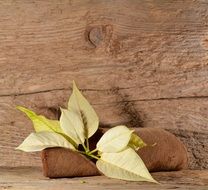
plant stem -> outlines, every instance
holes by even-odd
[[[90,157],[98,160],[99,158],[100,160],[100,158],[96,156],[83,151],[75,150],[78,152],[82,154],[86,155]]]
[[[86,138],[86,146],[88,147],[86,147],[89,152],[89,141],[87,136]]]
[[[90,154],[91,155],[87,155],[98,160],[100,159],[100,158],[94,155]]]
[[[85,152],[89,152],[89,151],[85,145],[84,142],[82,145],[85,151]]]
[[[99,150],[95,149],[89,152],[89,154],[91,154]]]

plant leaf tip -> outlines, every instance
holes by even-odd
[[[16,108],[16,109],[21,111],[25,108],[23,107],[18,105],[14,107]]]
[[[77,86],[75,80],[72,81],[73,86],[73,90],[76,86],[77,89]]]

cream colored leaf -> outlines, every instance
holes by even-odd
[[[73,142],[73,140],[65,134],[64,133],[60,126],[60,122],[57,120],[52,120],[48,119],[41,115],[38,115],[34,112],[28,109],[21,106],[17,106],[17,109],[25,113],[31,120],[33,124],[34,128],[36,132],[48,131],[55,132],[62,135],[65,138],[71,143],[75,146],[77,146],[75,142]]]
[[[122,126],[117,126],[108,130],[108,131],[104,133],[104,134],[98,142],[97,145],[97,150],[101,151],[102,152],[117,152],[121,151],[126,148],[126,147],[128,144],[131,137],[131,135],[133,131],[128,129],[126,126],[120,125]]]
[[[128,146],[129,146],[135,150],[137,150],[146,146],[148,145],[137,135],[133,133],[132,133]]]
[[[85,129],[85,134],[87,137],[88,138],[92,136],[97,130],[98,128],[99,120],[97,115],[95,111],[86,99],[81,93],[77,87],[74,81],[73,82],[73,91],[68,103],[68,109],[79,114],[83,121]]]
[[[98,169],[105,175],[109,177],[114,178],[125,180],[134,181],[145,181],[158,183],[152,177],[144,164],[142,160],[133,149],[129,148],[117,153],[103,153],[100,160],[98,160],[96,164]]]
[[[75,149],[73,145],[68,142],[63,136],[54,132],[43,131],[41,132],[36,133],[32,133],[21,143],[23,144],[19,145],[16,149],[21,150],[27,152],[31,152],[40,151],[47,148],[56,147],[62,147],[72,149],[74,150]]]
[[[70,111],[65,109],[61,109],[62,113],[61,112],[60,123],[61,127],[65,134],[71,138],[75,143],[80,144],[84,144],[85,138],[85,133],[83,123],[81,118],[79,114],[77,114],[77,112]]]
[[[58,133],[62,133],[63,132],[60,127],[60,124],[58,120],[50,120],[41,115],[38,115],[34,112],[28,109],[21,106],[17,106],[17,109],[23,112],[32,120],[34,128],[36,132],[47,131],[53,131]]]

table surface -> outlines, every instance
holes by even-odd
[[[170,189],[179,189],[208,190],[208,170],[189,170],[169,172],[161,172],[153,173],[154,178],[162,184],[156,184],[141,182],[131,182],[113,179],[110,179],[104,176],[100,176],[76,178],[68,178],[50,179],[43,176],[42,173],[41,168],[29,167],[20,167],[16,168],[0,167],[0,189],[15,189],[15,190],[19,189],[23,190],[25,189],[29,190],[34,189],[44,189],[57,190],[55,189],[64,190],[69,190],[73,189],[80,190],[94,190],[92,189],[101,190],[112,190],[116,189],[123,190],[121,189],[130,190],[138,189],[140,190],[144,189],[146,190],[161,189],[159,190]]]

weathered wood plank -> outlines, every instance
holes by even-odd
[[[70,82],[75,79],[83,89],[90,89],[107,90],[115,88],[131,88],[131,96],[137,99],[146,99],[199,96],[208,96],[208,61],[207,52],[208,48],[207,37],[208,27],[205,20],[208,16],[207,2],[203,1],[146,1],[138,2],[133,0],[129,1],[122,0],[109,2],[103,1],[96,2],[92,1],[70,1],[66,0],[52,1],[15,1],[11,0],[7,1],[2,0],[0,6],[0,77],[0,95],[20,94],[67,88],[70,86]],[[135,94],[134,88],[139,89]]]
[[[159,189],[163,190],[168,189],[176,189],[185,190],[185,189],[196,190],[194,189],[204,190],[208,188],[208,171],[204,170],[204,171],[195,170],[195,171],[188,170],[177,172],[165,172],[153,173],[153,176],[162,184],[158,185],[149,183],[137,182],[129,182],[120,180],[110,179],[103,176],[91,177],[64,179],[50,179],[43,177],[40,168],[32,168],[25,167],[21,168],[0,168],[0,189],[10,189],[14,190],[21,189],[21,190],[28,189],[49,189],[53,190],[58,189],[77,189],[88,190],[94,189],[101,190],[107,189],[111,190],[118,189],[127,189],[132,190],[136,189],[147,190]]]
[[[207,98],[176,99],[164,100],[134,101],[128,100],[127,96],[123,95],[122,92],[116,91],[116,93],[108,94],[97,92],[85,91],[84,94],[88,99],[94,103],[94,107],[100,118],[101,126],[104,127],[110,127],[119,124],[125,124],[130,127],[160,127],[168,130],[180,137],[188,148],[190,163],[190,168],[207,168],[208,164],[207,160],[208,154],[207,126],[208,104]],[[33,131],[31,122],[24,115],[14,108],[17,105],[23,105],[34,110],[39,114],[43,114],[51,118],[57,118],[59,106],[64,107],[67,102],[69,91],[62,90],[60,91],[56,91],[18,96],[0,98],[0,119],[2,123],[0,126],[1,135],[0,142],[1,166],[21,166],[28,165],[30,166],[41,165],[40,161],[39,154],[28,154],[13,150],[17,145],[21,143],[28,134]],[[107,99],[114,99],[115,101],[107,103]],[[100,103],[103,96],[104,98],[104,104]],[[94,102],[99,99],[100,102]],[[122,98],[127,98],[123,101]]]
[[[181,129],[200,132],[207,132],[207,127],[208,103],[207,98],[184,98],[153,100],[131,100],[128,94],[127,94],[121,90],[117,90],[106,93],[98,91],[85,91],[83,93],[92,104],[98,114],[103,127],[107,126],[108,127],[122,123],[126,124],[130,127],[160,127],[168,129]],[[35,111],[40,114],[43,114],[50,118],[54,118],[58,119],[59,111],[59,107],[66,107],[69,96],[71,92],[68,90],[62,90],[54,91],[26,95],[5,97],[0,98],[0,115],[1,125],[5,124],[20,125],[29,125],[28,119],[25,118],[21,112],[15,109],[15,106],[20,105],[25,106]]]

